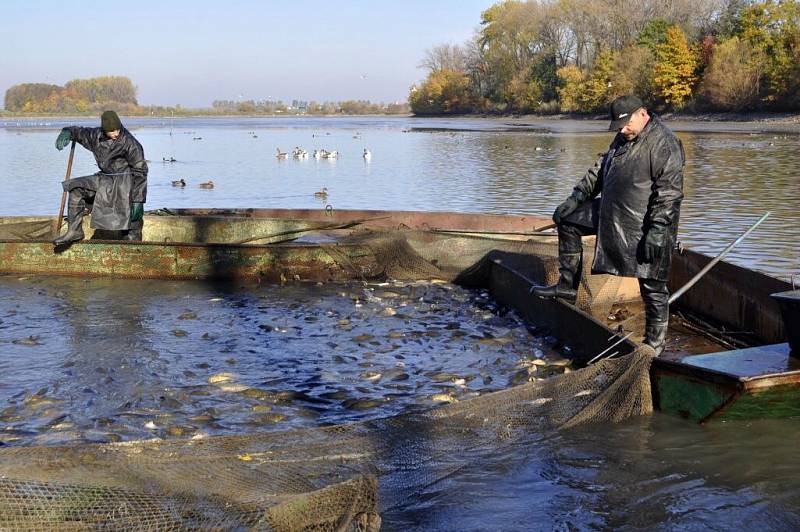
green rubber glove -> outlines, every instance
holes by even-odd
[[[143,203],[139,202],[132,202],[131,205],[131,212],[130,221],[133,222],[143,219],[144,212]]]
[[[659,224],[652,224],[646,233],[644,245],[644,263],[651,263],[661,258],[661,257],[665,252],[667,245],[667,235],[666,226]]]
[[[72,139],[70,130],[67,128],[63,128],[57,138],[55,144],[56,149],[60,151],[68,144],[69,144]]]
[[[562,203],[556,208],[552,217],[553,221],[557,224],[560,224],[562,219],[568,216],[575,211],[585,198],[582,192],[573,189],[573,193]]]

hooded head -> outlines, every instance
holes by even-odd
[[[118,131],[122,128],[122,124],[119,117],[116,112],[111,110],[107,110],[102,113],[101,118],[101,127],[106,134],[113,131]]]

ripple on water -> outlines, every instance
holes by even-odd
[[[0,277],[0,341],[5,350],[0,369],[16,378],[0,383],[0,403],[8,409],[0,417],[3,441],[17,444],[92,441],[153,437],[184,437],[202,434],[228,434],[349,422],[452,402],[529,380],[546,370],[529,361],[540,356],[563,364],[553,345],[531,335],[520,319],[493,304],[486,293],[438,283],[255,285],[223,290],[211,284],[45,278],[17,279]],[[31,324],[37,324],[36,334],[31,335]]]

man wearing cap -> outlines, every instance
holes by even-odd
[[[116,112],[107,110],[101,114],[101,128],[64,127],[56,139],[56,148],[61,151],[70,141],[74,140],[93,153],[100,171],[92,175],[71,179],[63,183],[63,189],[69,193],[67,232],[53,241],[56,246],[64,245],[83,239],[82,219],[88,204],[92,204],[91,226],[95,229],[110,231],[122,231],[124,240],[141,241],[143,224],[143,205],[146,200],[148,167],[145,160],[142,146],[122,124]]]
[[[682,193],[685,156],[681,142],[655,114],[649,112],[637,96],[623,96],[613,101],[610,107],[611,121],[610,130],[617,132],[608,150],[576,184],[571,195],[554,211],[553,220],[557,224],[559,240],[559,282],[553,286],[532,288],[532,293],[546,298],[561,298],[572,302],[576,300],[583,263],[581,236],[597,235],[592,272],[638,278],[646,315],[645,342],[660,354],[665,344],[669,316],[667,283],[673,246],[676,240]]]

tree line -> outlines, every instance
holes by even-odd
[[[94,114],[107,109],[112,109],[126,115],[152,116],[227,115],[273,115],[277,114],[298,115],[308,114],[319,115],[343,114],[347,115],[368,114],[409,114],[409,106],[406,102],[386,104],[360,100],[350,100],[339,102],[293,102],[289,104],[279,101],[261,101],[247,100],[243,101],[221,100],[214,101],[211,108],[192,109],[181,106],[142,106],[137,103],[137,88],[129,78],[122,76],[104,76],[95,78],[71,80],[63,86],[39,83],[26,83],[13,86],[6,91],[4,105],[6,111],[19,114],[68,114],[73,115]]]
[[[75,79],[68,82],[63,86],[39,83],[27,83],[15,85],[8,89],[5,94],[4,106],[7,111],[22,113],[82,114],[112,108],[124,112],[132,112],[139,108],[136,98],[137,90],[129,78],[122,76],[104,76],[87,79]]]
[[[480,29],[464,44],[443,44],[428,50],[420,66],[428,72],[425,80],[410,89],[409,103],[414,114],[605,112],[610,101],[621,95],[635,93],[660,110],[708,111],[800,111],[800,6],[797,0],[564,0],[502,0],[481,13]]]

